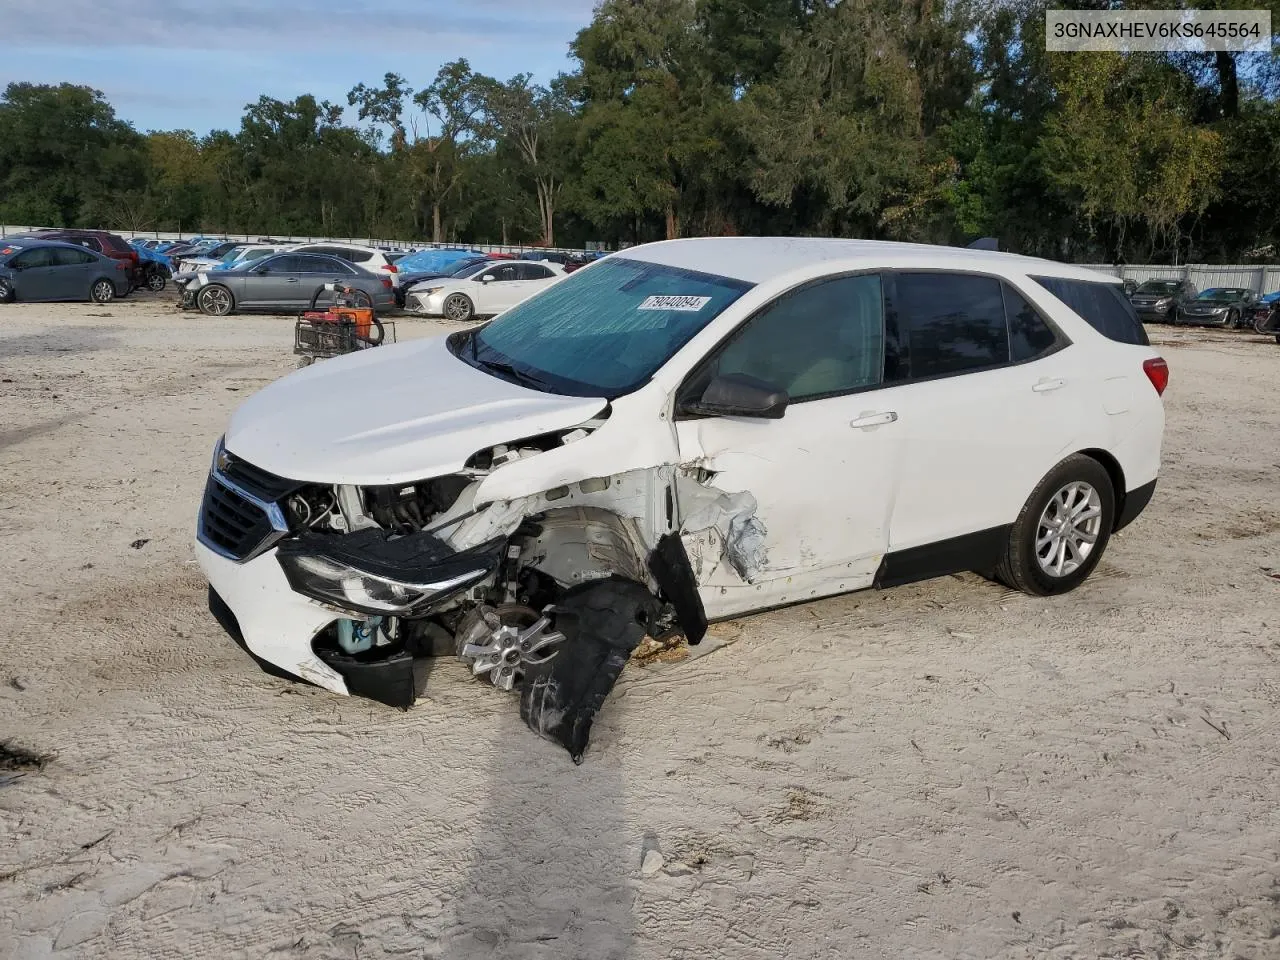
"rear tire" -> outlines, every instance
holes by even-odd
[[[1116,497],[1109,474],[1095,459],[1076,453],[1055,466],[1031,494],[1012,527],[1006,549],[995,571],[996,579],[1013,589],[1035,596],[1063,594],[1075,589],[1092,573],[1103,555],[1115,525]]]
[[[92,285],[90,293],[92,301],[101,304],[106,304],[111,302],[115,299],[116,291],[114,284],[111,280],[103,278],[98,280]]]
[[[154,292],[160,292],[164,290],[167,284],[167,280],[164,275],[158,272],[152,272],[147,279],[147,285],[148,289]]]
[[[14,289],[8,280],[0,279],[0,303],[10,303],[14,298]]]

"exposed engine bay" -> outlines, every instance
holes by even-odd
[[[348,692],[407,709],[422,695],[432,657],[458,656],[478,680],[518,694],[522,718],[538,734],[561,744],[581,763],[592,721],[634,649],[646,637],[664,638],[679,631],[693,645],[701,640],[707,625],[690,562],[674,526],[675,468],[663,467],[561,485],[532,497],[475,505],[481,483],[501,467],[587,436],[597,424],[587,423],[568,431],[491,448],[469,458],[463,472],[395,486],[334,486],[298,483],[269,475],[219,448],[201,516],[201,541],[228,556],[234,549],[216,541],[237,518],[219,505],[231,494],[277,509],[270,536],[239,560],[273,549],[292,590],[331,611],[334,617],[311,641],[314,655],[343,678]]]

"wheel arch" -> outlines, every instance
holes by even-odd
[[[1098,462],[1106,471],[1112,483],[1115,505],[1115,524],[1119,525],[1119,520],[1124,514],[1124,505],[1127,494],[1127,489],[1124,471],[1122,466],[1116,457],[1107,451],[1099,448],[1092,448],[1078,451],[1080,455],[1086,456]]]

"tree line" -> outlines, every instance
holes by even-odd
[[[345,103],[263,96],[245,108],[238,131],[136,131],[97,91],[83,86],[11,83],[0,98],[0,222],[127,229],[416,238],[420,240],[575,245],[591,239],[613,244],[692,235],[828,235],[950,243],[995,235],[1005,249],[1076,261],[1275,259],[1280,223],[1280,73],[1273,55],[1046,53],[1043,2],[1020,0],[995,5],[969,0],[604,0],[570,45],[576,68],[540,85],[525,73],[505,80],[483,75],[459,58],[425,79],[392,74],[352,88]]]

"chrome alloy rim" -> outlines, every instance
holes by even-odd
[[[1101,499],[1096,489],[1086,482],[1076,481],[1061,488],[1050,500],[1043,511],[1037,526],[1035,552],[1040,568],[1048,575],[1057,578],[1068,576],[1078,570],[1089,558],[1096,546],[1101,532],[1102,518]]]

